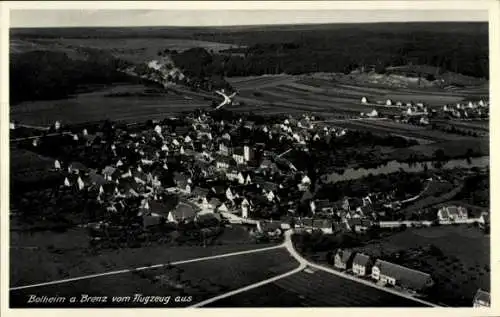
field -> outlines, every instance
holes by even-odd
[[[151,119],[162,119],[169,115],[202,107],[207,107],[210,102],[200,99],[187,99],[182,96],[171,93],[159,95],[145,96],[108,96],[112,93],[116,93],[117,88],[115,87],[97,92],[79,94],[75,98],[60,100],[25,102],[10,108],[10,112],[11,120],[17,120],[26,124],[49,125],[58,120],[64,123],[80,123],[90,121],[97,121],[108,119],[127,122],[144,121]],[[120,87],[120,91],[128,90],[137,92],[140,87],[134,86]]]
[[[108,52],[117,57],[137,63],[146,62],[158,58],[157,52],[165,49],[181,51],[196,47],[201,47],[216,52],[239,46],[229,44],[214,42],[197,40],[181,39],[155,38],[148,38],[144,39],[138,38],[116,38],[112,40],[100,38],[85,39],[81,38],[65,38],[61,40],[57,39],[12,39],[10,43],[13,52],[20,53],[35,50],[55,50],[64,52],[73,57],[77,57],[82,54],[78,49],[83,47],[100,49]]]
[[[423,248],[432,244],[441,250],[442,254],[419,253],[414,256],[400,256],[402,264],[432,274],[437,284],[435,300],[453,306],[461,305],[470,306],[473,297],[478,288],[490,290],[490,237],[484,234],[478,228],[465,226],[448,226],[414,229],[408,229],[402,232],[372,243],[359,249],[359,250],[378,257],[382,249],[386,253],[405,251],[409,255],[410,249]]]
[[[41,170],[46,170],[52,168],[54,163],[53,159],[39,155],[33,152],[15,147],[10,145],[10,167],[11,175],[17,173],[21,174]]]
[[[102,250],[94,253],[89,246],[88,235],[84,229],[72,229],[65,233],[47,232],[33,232],[11,231],[11,238],[10,260],[11,270],[10,283],[11,287],[44,282],[59,279],[103,272],[189,259],[231,252],[261,248],[269,246],[265,244],[232,244],[216,245],[207,247],[183,246],[168,246],[162,245],[112,250]]]
[[[169,303],[169,307],[187,306],[223,293],[243,287],[286,272],[294,268],[298,265],[285,249],[274,250],[186,264],[182,264],[154,269],[107,276],[92,279],[76,281],[52,286],[45,286],[27,290],[11,291],[11,305],[16,306],[22,305],[30,294],[70,296],[79,296],[84,293],[93,296],[134,296],[134,294],[143,294],[147,296],[186,296],[192,296],[191,300],[185,302]],[[120,307],[141,307],[146,305],[138,303],[129,302],[115,304]],[[150,303],[146,307],[165,307],[165,304],[156,304]],[[109,302],[100,306],[114,306]]]
[[[482,156],[489,156],[489,138],[470,138],[466,139],[444,142],[437,142],[430,144],[423,144],[401,149],[397,149],[389,154],[391,158],[398,160],[406,160],[411,155],[415,155],[419,157],[424,157],[432,159],[436,150],[442,149],[446,155],[451,158],[465,156],[470,148],[475,153]]]
[[[219,300],[207,306],[212,307],[422,307],[423,305],[413,301],[394,295],[321,271],[316,271],[312,273],[303,271],[275,282],[225,299]]]

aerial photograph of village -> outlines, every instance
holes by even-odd
[[[287,11],[287,15],[304,17],[276,23],[265,22],[280,16],[280,11],[204,13],[201,25],[175,24],[180,15],[167,10],[78,13],[63,11],[65,26],[47,23],[51,14],[25,10],[10,13],[9,63],[10,71],[9,307],[14,308],[98,308],[389,307],[490,307],[489,37],[487,12],[414,13],[415,21],[390,20],[398,11],[363,20],[362,12]],[[143,21],[139,24],[104,24],[115,21]],[[439,16],[447,21],[424,20]],[[88,24],[69,24],[80,20]]]

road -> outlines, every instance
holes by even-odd
[[[66,283],[81,280],[96,278],[106,276],[121,274],[159,268],[170,265],[177,265],[196,262],[217,259],[228,257],[241,255],[267,251],[282,248],[284,247],[284,243],[280,245],[252,250],[241,251],[218,255],[205,257],[196,258],[188,260],[158,264],[154,265],[128,269],[119,270],[95,274],[86,275],[72,278],[57,280],[35,284],[13,287],[9,289],[11,291],[32,288],[50,285]]]
[[[301,264],[295,269],[280,275],[261,281],[233,291],[208,299],[191,306],[192,308],[201,307],[219,300],[228,297],[265,285],[287,277],[300,272],[306,268],[306,264]]]
[[[73,136],[73,134],[69,132],[65,132],[61,133],[57,132],[58,133],[51,133],[43,135],[32,136],[28,137],[24,137],[20,138],[10,139],[10,142],[16,142],[26,140],[34,139],[38,139],[46,137],[58,136],[63,135],[68,135]]]
[[[281,275],[237,289],[206,300],[189,307],[201,307],[219,300],[262,286],[290,276],[300,272],[308,267],[314,268],[361,284],[386,292],[415,301],[430,307],[439,307],[439,306],[431,303],[394,290],[386,288],[344,273],[339,272],[333,269],[317,264],[310,262],[304,258],[295,250],[291,237],[295,230],[287,230],[285,233],[285,241],[280,247],[284,246],[291,255],[299,262],[299,266],[295,269]]]
[[[304,258],[294,249],[291,237],[293,233],[293,230],[289,230],[285,232],[285,246],[292,256],[303,265],[318,269],[343,278],[363,284],[370,287],[377,288],[377,289],[415,301],[431,307],[439,307],[439,306],[429,302],[407,295],[391,289],[386,288],[353,276],[335,270],[315,263],[310,262]]]

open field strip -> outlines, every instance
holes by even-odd
[[[251,253],[217,259],[172,265],[140,271],[133,271],[128,273],[102,277],[97,279],[77,281],[70,283],[51,285],[40,288],[15,291],[11,291],[11,302],[20,303],[30,294],[45,294],[49,295],[58,294],[66,296],[72,296],[82,294],[88,294],[92,296],[102,295],[129,296],[139,293],[146,295],[166,295],[174,297],[190,295],[192,299],[184,303],[176,303],[169,307],[183,307],[204,301],[228,292],[273,278],[296,268],[298,264],[285,248],[278,249]],[[140,305],[130,303],[110,303],[106,306],[123,307],[136,307]],[[148,305],[157,307],[162,305]]]
[[[466,137],[462,137],[454,135],[448,134],[438,131],[431,131],[413,130],[403,129],[395,127],[385,127],[382,125],[378,125],[372,121],[368,122],[360,121],[351,121],[347,122],[343,122],[338,124],[339,126],[350,129],[355,129],[369,131],[376,133],[387,133],[395,135],[399,135],[407,137],[413,137],[419,139],[427,139],[433,141],[452,141],[462,139],[467,139]]]
[[[116,120],[124,116],[143,116],[147,114],[155,115],[160,114],[167,114],[170,112],[187,111],[190,109],[207,106],[207,101],[185,100],[172,100],[160,98],[155,99],[149,98],[127,98],[123,97],[109,98],[102,97],[100,98],[77,98],[65,100],[37,102],[11,107],[10,112],[11,118],[29,124],[52,124],[56,120],[68,123],[79,123],[89,121],[97,121],[107,117],[112,120]],[[41,103],[42,107],[38,108]],[[43,106],[47,104],[51,106]]]
[[[326,107],[310,106],[308,103],[302,104],[294,102],[295,103],[287,102],[277,102],[272,105],[283,108],[287,108],[304,111],[304,112],[311,111],[330,112],[331,110]]]
[[[241,98],[254,99],[252,98],[258,99],[261,101],[269,102],[282,101],[288,99],[274,96],[267,93],[268,92],[264,93],[259,91],[258,96],[254,95],[254,92],[248,91],[241,91],[238,96],[238,100],[244,100]]]
[[[285,100],[290,99],[292,96],[289,94],[285,92],[280,92],[275,89],[276,87],[280,87],[278,86],[274,87],[269,87],[257,90],[259,91],[259,92]]]
[[[320,92],[324,92],[326,88],[310,86],[305,84],[302,84],[297,82],[293,82],[285,85],[286,87],[295,88],[295,89],[307,92],[315,93]]]
[[[34,288],[44,286],[67,283],[82,280],[91,279],[106,276],[146,270],[164,267],[166,266],[183,264],[201,261],[204,261],[248,254],[259,252],[263,252],[283,248],[283,245],[276,246],[236,252],[223,254],[192,259],[165,263],[147,266],[140,267],[106,272],[102,273],[92,274],[76,277],[63,279],[40,283],[12,287],[8,289],[11,291],[25,289],[30,288]]]
[[[239,289],[211,298],[196,304],[192,306],[193,308],[205,306],[209,304],[213,303],[219,300],[233,296],[250,290],[255,289],[264,285],[275,282],[281,279],[283,279],[300,272],[305,268],[305,264],[301,264],[297,268],[290,271],[286,273],[273,277],[257,283],[255,283]]]
[[[363,112],[370,112],[373,108],[368,106],[360,105],[349,103],[342,103],[333,101],[331,102],[324,101],[320,101],[305,99],[295,99],[292,103],[297,105],[301,105],[313,107],[317,107],[321,109],[330,110],[341,110],[345,111],[358,113]]]
[[[334,103],[348,103],[356,105],[361,105],[361,104],[357,98],[343,97],[336,96],[324,94],[316,94],[312,95],[306,97],[308,98],[304,98],[305,100],[318,101],[322,101]]]
[[[277,86],[270,88],[269,87],[270,91],[277,92],[281,94],[285,94],[289,96],[289,98],[302,98],[309,95],[307,92],[299,91],[296,90],[291,88],[285,87],[287,86],[279,85],[281,86]]]
[[[287,76],[261,76],[263,77],[251,78],[248,80],[241,80],[233,83],[229,77],[228,80],[235,89],[240,90],[248,90],[275,86],[288,83],[294,81],[293,77]]]
[[[479,121],[454,120],[448,121],[450,120],[433,120],[432,123],[438,123],[450,125],[460,128],[476,129],[482,131],[489,131],[489,120]]]

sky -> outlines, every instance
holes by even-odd
[[[483,22],[488,21],[488,10],[479,10],[403,10],[399,9],[393,10],[382,9],[378,10],[315,10],[227,10],[221,9],[213,10],[137,10],[133,9],[121,10],[92,10],[88,9],[80,10],[56,10],[52,9],[36,10],[25,10],[10,10],[10,27],[101,27],[112,26],[116,27],[139,26],[211,26],[293,24],[327,23],[396,22],[464,21]]]

